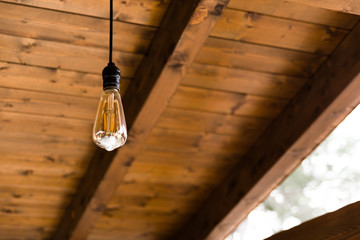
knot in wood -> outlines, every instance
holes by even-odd
[[[169,67],[176,69],[179,68],[183,67],[183,66],[185,63],[187,58],[186,54],[181,53],[177,52],[171,57],[171,59],[169,61]]]
[[[225,6],[224,4],[217,4],[214,9],[213,15],[218,16],[220,16],[221,15],[223,10]]]
[[[203,22],[208,15],[208,9],[204,6],[199,6],[194,13],[190,21],[190,25],[195,25]]]

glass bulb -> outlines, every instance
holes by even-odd
[[[123,108],[118,88],[109,88],[104,90],[101,96],[100,102],[97,113],[93,129],[93,139],[96,145],[108,151],[111,151],[121,146],[126,142],[127,138],[127,130]]]

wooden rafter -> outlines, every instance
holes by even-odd
[[[120,183],[143,145],[153,127],[163,111],[172,95],[220,16],[223,9],[227,4],[228,0],[188,0],[184,1],[172,1],[166,13],[158,31],[153,40],[148,51],[136,72],[134,78],[127,91],[124,101],[124,107],[129,129],[129,138],[125,146],[116,152],[106,152],[98,149],[87,171],[79,186],[77,193],[63,217],[53,239],[63,240],[68,239],[86,239],[91,230]]]
[[[298,240],[307,239],[318,240],[325,239],[340,240],[351,239],[355,240],[360,238],[360,202],[356,202],[340,209],[336,211],[329,213],[303,223],[300,225],[286,231],[281,232],[274,235],[266,240],[283,240],[287,239]]]
[[[356,0],[306,0],[292,0],[290,1],[302,3],[315,7],[338,11],[360,15],[360,2]]]
[[[360,41],[360,26],[358,23],[323,66],[322,65],[317,73],[299,92],[279,116],[269,127],[243,158],[237,164],[226,178],[213,192],[193,219],[173,239],[181,240],[185,239],[190,240],[209,239],[213,240],[222,239],[233,230],[247,215],[259,203],[289,174],[293,171],[298,164],[345,118],[360,101],[360,49],[357,45]]]

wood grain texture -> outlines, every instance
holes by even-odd
[[[57,225],[58,219],[53,217],[52,218],[38,217],[31,217],[13,216],[9,216],[7,217],[2,219],[2,222],[4,222],[4,225],[15,225],[27,227],[36,227],[40,226],[49,227],[55,228],[53,227]],[[25,237],[24,235],[21,237]]]
[[[211,167],[221,165],[231,165],[237,162],[237,160],[242,154],[237,154],[218,152],[206,153],[208,152],[183,152],[174,150],[166,149],[162,149],[158,150],[147,146],[145,146],[143,150],[139,156],[139,160],[151,162],[156,163],[171,163],[181,165],[186,165],[193,164],[201,166]]]
[[[193,63],[187,74],[185,76],[182,82],[182,85],[203,88],[207,88],[215,90],[221,90],[229,92],[243,93],[257,96],[281,98],[289,99],[293,97],[298,90],[305,84],[306,80],[302,78],[290,77],[282,75],[264,73],[239,69],[215,66],[196,63]]]
[[[348,31],[332,27],[300,22],[292,20],[273,17],[250,12],[241,11],[229,9],[225,9],[223,14],[217,24],[212,31],[211,36],[245,42],[255,43],[264,45],[296,50],[307,52],[323,54],[330,54],[333,50],[346,35]]]
[[[201,205],[198,198],[197,199],[184,197],[178,197],[183,201],[177,201],[175,197],[169,196],[162,196],[164,195],[154,196],[132,195],[116,194],[107,207],[109,209],[125,209],[126,211],[143,212],[150,212],[167,213],[176,212],[180,214],[190,214]]]
[[[336,27],[347,29],[351,30],[359,19],[357,16],[340,12],[333,11],[316,7],[298,2],[283,0],[254,0],[250,1],[246,0],[234,0],[229,3],[228,7],[234,9],[263,14],[284,18],[298,20],[298,21],[307,22]]]
[[[169,107],[217,113],[253,117],[258,117],[268,119],[274,118],[281,111],[288,101],[283,99],[261,97],[239,93],[232,93],[220,91],[203,89],[184,86],[179,86],[173,97],[169,103]]]
[[[157,127],[172,129],[189,131],[195,133],[213,133],[223,135],[239,136],[245,138],[256,139],[267,126],[271,122],[268,120],[249,117],[245,117],[212,113],[194,111],[181,109],[171,108],[170,107],[166,109],[158,120]]]
[[[35,217],[54,218],[58,218],[59,215],[61,215],[63,210],[54,208],[55,207],[44,206],[40,207],[37,209],[32,207],[16,206],[10,206],[12,205],[6,206],[2,205],[2,207],[0,210],[0,218],[7,217],[7,216],[28,217]]]
[[[215,186],[218,180],[223,177],[229,172],[230,166],[220,166],[212,168],[207,168],[194,166],[186,167],[167,164],[145,163],[134,163],[134,165],[129,171],[124,179],[129,182],[133,181],[138,182],[147,182],[153,184],[159,183],[166,184],[164,183],[172,184],[175,188],[178,184],[181,185],[192,184],[190,185],[205,184]]]
[[[126,239],[137,240],[143,239],[148,239],[149,237],[156,238],[164,238],[164,234],[153,232],[155,231],[149,231],[142,234],[139,234],[133,231],[126,232],[124,233],[123,231],[119,232],[113,231],[109,234],[109,231],[105,230],[95,230],[93,234],[89,237],[89,240],[113,240],[117,239],[121,237]]]
[[[51,1],[47,0],[0,0],[0,239],[9,240],[52,239],[58,231],[57,239],[142,240],[169,239],[191,220],[211,192],[247,152],[287,103],[315,72],[343,35],[353,27],[359,17],[282,0],[255,0],[251,1],[233,0],[232,8],[226,8],[227,0],[186,0],[182,1],[158,0],[115,0],[114,34],[114,59],[122,72],[123,80],[121,86],[129,129],[129,143],[117,153],[98,152],[91,141],[91,127],[101,91],[101,71],[107,62],[108,52],[108,0]],[[227,15],[219,25],[215,25],[224,8]],[[205,46],[194,64],[193,60],[206,40]],[[242,1],[243,9],[234,6]],[[257,10],[246,9],[256,5]],[[214,36],[207,39],[211,31]],[[251,172],[259,171],[255,166]]]
[[[198,55],[195,62],[205,64],[234,68],[238,68],[247,70],[279,74],[288,76],[303,77],[311,77],[321,64],[326,58],[325,56],[321,55],[300,52],[263,46],[216,38],[208,38]]]
[[[90,238],[100,232],[107,232],[106,236],[113,239],[117,239],[120,237],[124,239],[151,239],[155,238],[168,239],[171,235],[171,233],[177,230],[182,225],[186,223],[191,216],[193,210],[199,207],[201,200],[197,199],[191,199],[185,196],[183,197],[180,196],[176,198],[169,196],[158,196],[158,195],[150,197],[138,196],[129,196],[115,195],[108,208],[97,224],[93,234],[90,237]],[[175,188],[176,184],[172,187]]]
[[[65,209],[67,205],[70,201],[74,193],[74,190],[66,191],[59,191],[54,189],[50,190],[38,189],[36,187],[26,186],[19,186],[15,187],[9,186],[2,186],[0,193],[0,201],[2,206],[18,206],[32,208],[40,207],[44,206],[46,207],[61,208]]]
[[[102,89],[102,77],[100,72],[97,74],[85,73],[52,68],[40,67],[18,64],[4,62],[0,62],[0,86],[2,87],[50,93],[86,97],[99,99]],[[120,91],[122,96],[124,94],[130,81],[131,80],[122,77]]]
[[[130,129],[128,143],[117,153],[105,153],[100,151],[95,155],[84,178],[80,184],[78,193],[65,214],[53,239],[86,239],[93,226],[121,182],[124,175],[140,150],[148,135],[163,111],[166,107],[167,103],[200,49],[216,22],[223,9],[228,1],[205,0],[201,1],[172,2],[163,19],[159,29],[152,42],[149,50],[137,69],[133,82],[129,86],[124,100],[125,112],[128,125]],[[203,11],[210,13],[206,18],[198,18]]]
[[[37,92],[22,90],[3,88],[0,87],[0,111],[40,115],[64,118],[74,118],[83,120],[92,121],[96,112],[98,100],[94,98],[86,98],[74,96],[60,95],[56,95],[49,93]]]
[[[48,10],[31,7],[0,2],[0,19],[1,17],[0,33],[14,36],[59,42],[82,46],[86,46],[99,48],[108,49],[109,33],[108,34],[109,24],[109,20],[77,15],[69,13]],[[156,30],[157,29],[138,25],[130,24],[114,21],[114,42],[113,49],[117,51],[129,52],[143,54],[145,53]]]
[[[25,160],[20,159],[15,157],[12,158],[0,159],[0,162],[3,167],[0,172],[0,173],[5,175],[8,174],[21,175],[25,176],[29,175],[33,175],[45,177],[69,178],[78,179],[82,176],[85,170],[85,166],[83,167],[80,165],[68,165],[60,163],[44,162],[30,161],[29,159]]]
[[[129,215],[129,217],[125,218],[121,218],[117,219],[117,218],[102,217],[97,224],[98,228],[103,230],[114,231],[124,230],[125,233],[131,231],[137,235],[145,234],[143,233],[135,233],[140,229],[144,229],[145,227],[148,231],[155,232],[159,235],[165,236],[177,229],[177,224],[183,224],[187,218],[179,216],[168,216],[169,221],[163,218],[157,218],[153,217],[152,219],[148,217],[143,216],[137,217],[133,215]],[[119,233],[117,237],[119,237],[123,234]],[[146,237],[149,238],[149,236]]]
[[[44,178],[41,176],[32,175],[31,173],[27,172],[23,172],[19,174],[2,174],[0,177],[0,187],[16,187],[16,185],[21,185],[24,187],[30,187],[43,190],[53,190],[62,191],[62,190],[66,191],[74,189],[78,183],[78,179],[65,178],[61,177],[46,177],[47,181],[44,181]]]
[[[37,135],[51,136],[65,139],[67,140],[76,139],[84,144],[89,143],[92,141],[91,137],[92,121],[74,119],[62,118],[47,116],[28,114],[2,111],[0,117],[0,131],[4,131],[24,133],[29,133]]]
[[[153,149],[164,149],[182,152],[206,152],[238,154],[243,154],[255,139],[256,138],[251,139],[250,136],[245,140],[244,138],[236,136],[222,135],[207,133],[196,133],[176,130],[170,129],[164,129],[155,127],[152,131],[146,142],[146,147]]]
[[[29,238],[36,239],[45,239],[49,237],[54,228],[53,226],[34,227],[28,226],[20,226],[17,224],[12,225],[6,224],[8,225],[4,225],[0,226],[0,239],[3,240],[11,239],[18,240]]]
[[[313,7],[323,8],[326,9],[348,13],[359,15],[360,15],[360,5],[359,1],[353,0],[303,0],[290,0],[290,1],[309,5]]]
[[[114,205],[118,204],[116,200],[116,196],[125,196],[132,197],[136,196],[149,197],[161,197],[173,198],[174,200],[178,198],[183,199],[191,199],[195,200],[198,199],[202,199],[209,194],[213,186],[210,184],[185,184],[155,183],[150,183],[146,181],[128,181],[124,180],[119,186],[116,193],[115,192],[114,199],[110,200],[110,205]],[[173,210],[166,210],[165,207],[163,213],[169,213]],[[142,161],[143,164],[150,162]],[[127,207],[123,206],[124,212]],[[107,209],[110,210],[114,208],[110,207]],[[121,210],[116,208],[115,210]],[[168,164],[171,165],[176,165],[174,164]],[[216,166],[214,163],[214,168]],[[183,209],[185,211],[187,210]]]
[[[291,239],[295,240],[306,239],[319,240],[323,239],[342,240],[352,240],[359,239],[360,235],[360,218],[359,214],[360,210],[360,202],[356,202],[342,208],[338,210],[321,216],[303,223],[291,229],[276,234],[266,239],[275,240]]]
[[[360,101],[359,91],[360,87],[360,49],[356,47],[360,39],[360,25],[357,25],[313,78],[295,97],[252,147],[250,151],[242,158],[227,177],[216,189],[199,210],[194,218],[173,239],[222,239],[233,230],[240,221],[244,219],[251,210],[301,162],[350,112]]]
[[[26,161],[37,162],[41,164],[48,162],[52,163],[56,166],[58,164],[62,164],[66,166],[77,168],[80,167],[85,169],[90,159],[96,150],[92,144],[85,147],[82,143],[78,148],[74,148],[74,141],[66,141],[39,135],[15,133],[17,134],[8,134],[6,140],[0,141],[2,148],[2,156],[5,160],[21,161]],[[32,141],[30,142],[25,138],[29,137]],[[21,144],[21,149],[16,147]],[[7,136],[3,134],[2,136]]]
[[[124,1],[116,0],[114,3],[114,20],[124,22],[155,26],[160,25],[161,20],[167,9],[170,1],[168,0],[161,1],[155,0],[132,0]],[[21,1],[20,4],[42,8],[55,10],[63,12],[69,12],[81,15],[92,16],[109,19],[109,2],[105,0],[79,0],[75,2],[63,1],[33,0],[27,0],[25,1]],[[19,3],[19,0],[1,0],[4,2]]]
[[[11,35],[0,34],[0,61],[31,65],[57,69],[61,69],[99,74],[106,65],[108,58],[108,49],[96,48],[85,46],[78,46],[71,44],[31,38],[11,36]],[[117,51],[113,51],[113,60],[121,70],[124,77],[132,77],[136,68],[141,61],[142,55]]]
[[[78,162],[74,161],[75,164],[80,162],[80,160],[84,161],[89,155],[93,154],[94,150],[94,146],[88,142],[89,143],[85,143],[72,138],[71,140],[64,138],[44,135],[31,133],[15,132],[6,132],[2,131],[0,132],[1,151],[3,156],[6,156],[14,154],[19,155],[24,157],[29,156],[34,156],[42,158],[44,160],[52,162],[63,161],[69,161],[78,158]]]

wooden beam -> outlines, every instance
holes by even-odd
[[[356,202],[342,208],[338,210],[321,216],[311,220],[303,223],[300,225],[286,231],[281,232],[274,235],[266,240],[289,240],[287,239],[295,240],[299,240],[308,239],[317,240],[326,239],[339,240],[360,239],[360,202]]]
[[[226,178],[213,192],[193,219],[173,239],[181,240],[222,239],[233,230],[247,215],[259,203],[288,175],[292,172],[295,168],[352,110],[360,101],[360,49],[358,45],[360,38],[360,27],[358,23],[352,31],[335,51],[325,64],[320,68],[318,72],[299,92],[290,102],[259,139],[251,148],[249,152],[241,159]]]
[[[305,4],[314,7],[322,8],[337,11],[354,14],[359,15],[360,15],[360,2],[357,0],[290,0],[290,2],[296,2]]]
[[[106,152],[99,149],[90,164],[87,172],[81,182],[76,195],[62,219],[53,239],[61,240],[68,239],[75,240],[86,239],[92,228],[104,210],[106,205],[113,195],[144,143],[151,130],[160,116],[184,75],[196,56],[221,14],[223,9],[227,4],[228,0],[188,0],[184,1],[172,1],[160,27],[152,42],[148,51],[135,74],[133,82],[129,86],[124,101],[125,113],[129,130],[128,142],[117,152]]]

